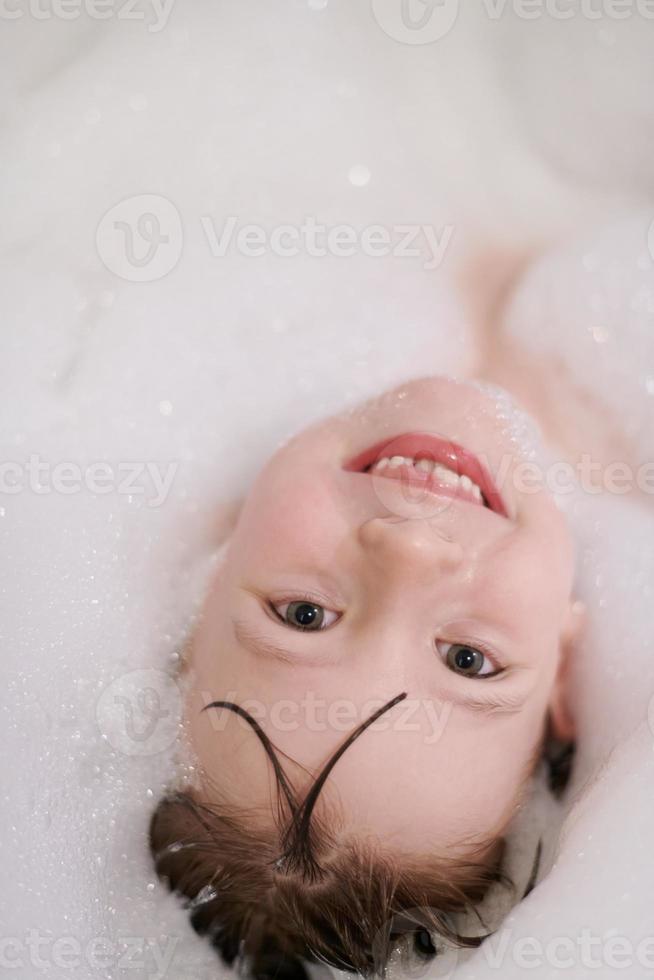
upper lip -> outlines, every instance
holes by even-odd
[[[443,464],[461,476],[466,475],[479,486],[485,502],[490,509],[501,516],[508,517],[508,512],[501,495],[491,475],[478,457],[457,443],[429,433],[419,432],[411,432],[389,437],[374,444],[347,461],[343,466],[345,470],[353,472],[363,472],[382,457],[400,455],[417,459],[426,458],[434,462]]]

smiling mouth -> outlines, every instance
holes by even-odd
[[[492,478],[485,467],[476,456],[457,444],[428,433],[417,432],[401,434],[373,445],[345,463],[343,467],[346,471],[370,475],[379,478],[395,479],[421,488],[436,495],[455,498],[463,502],[486,508],[503,517],[509,517],[503,500]]]

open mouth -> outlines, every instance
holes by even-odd
[[[503,517],[509,516],[501,496],[492,478],[483,464],[476,456],[457,444],[428,433],[403,433],[375,444],[345,463],[343,468],[348,471],[372,475],[376,477],[400,480],[406,484],[418,486],[435,495],[453,497],[461,501],[486,508]]]

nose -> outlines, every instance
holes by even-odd
[[[435,520],[388,517],[373,517],[360,525],[358,533],[359,541],[367,556],[378,564],[390,576],[396,574],[404,579],[414,576],[419,577],[436,571],[453,572],[463,564],[464,552],[462,545],[452,537],[448,529],[444,528]]]

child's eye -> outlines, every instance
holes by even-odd
[[[442,656],[447,667],[455,672],[468,677],[488,677],[502,672],[502,668],[498,668],[496,664],[484,653],[478,649],[468,644],[437,642],[436,646]]]
[[[340,614],[332,610],[328,610],[319,604],[309,600],[297,600],[278,604],[270,604],[277,615],[283,620],[285,624],[299,630],[312,631],[320,631],[328,628],[340,618]]]
[[[415,952],[421,957],[425,959],[433,959],[437,954],[437,950],[433,942],[431,935],[427,929],[421,928],[416,931],[413,936],[413,944]]]

